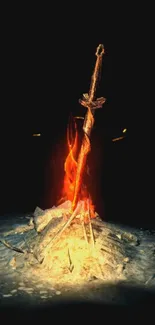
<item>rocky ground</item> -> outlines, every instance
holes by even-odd
[[[52,269],[48,270],[43,270],[36,260],[24,254],[16,252],[8,248],[0,241],[0,301],[1,307],[10,306],[25,306],[29,307],[40,306],[46,306],[47,304],[52,304],[71,301],[77,301],[87,303],[103,303],[115,305],[122,305],[126,306],[131,305],[154,301],[155,293],[155,232],[147,230],[129,228],[110,223],[106,223],[98,219],[94,219],[93,224],[94,234],[96,238],[96,243],[103,255],[103,260],[98,260],[101,272],[101,277],[95,273],[91,274],[80,283],[79,277],[77,283],[74,272],[69,275],[74,277],[74,281],[70,280],[67,285],[53,276]],[[13,246],[23,249],[27,247],[30,239],[35,239],[36,233],[34,229],[30,229],[28,232],[10,233],[10,231],[20,226],[26,227],[31,215],[21,215],[19,216],[0,218],[0,239],[9,243]]]

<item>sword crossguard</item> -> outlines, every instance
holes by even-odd
[[[101,108],[104,103],[105,103],[106,99],[107,98],[101,97],[99,98],[94,101],[91,101],[90,103],[89,99],[89,95],[87,94],[83,94],[83,99],[80,99],[79,102],[81,105],[87,108],[95,110],[96,109]]]

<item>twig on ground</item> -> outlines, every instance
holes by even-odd
[[[69,271],[72,272],[74,268],[74,266],[71,259],[70,252],[69,248],[68,247],[68,251],[69,265]]]
[[[90,235],[93,249],[95,246],[94,235],[91,221],[91,217],[90,206],[90,199],[88,199],[88,215],[89,221]]]
[[[13,246],[8,243],[7,241],[0,239],[0,242],[9,249],[10,249],[19,253],[25,253],[25,251],[19,248]]]
[[[88,244],[88,239],[85,226],[84,222],[82,222],[83,231],[85,240],[86,240],[87,246]]]

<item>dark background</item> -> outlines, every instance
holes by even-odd
[[[78,115],[84,115],[85,111],[77,102],[84,92],[88,92],[92,73],[95,62],[95,51],[99,43],[103,43],[105,47],[101,79],[97,95],[106,97],[107,100],[102,109],[97,111],[95,117],[95,125],[92,135],[92,149],[89,159],[92,181],[91,192],[96,206],[96,210],[100,212],[104,220],[131,224],[140,226],[151,227],[155,224],[150,215],[142,215],[143,207],[142,187],[143,183],[139,176],[140,160],[137,153],[141,142],[137,142],[137,133],[133,132],[133,122],[136,109],[136,102],[138,95],[138,89],[135,93],[135,85],[137,57],[140,49],[134,46],[135,39],[133,35],[137,32],[132,30],[130,25],[125,23],[127,16],[118,16],[113,19],[112,12],[107,18],[106,13],[98,18],[95,10],[94,16],[96,20],[90,17],[86,22],[84,12],[77,13],[77,17],[63,15],[63,19],[61,18],[54,20],[54,14],[52,10],[50,19],[33,13],[32,18],[17,14],[18,19],[13,19],[10,11],[6,16],[3,28],[2,65],[4,73],[2,78],[1,139],[0,185],[1,189],[0,214],[34,211],[35,207],[48,208],[52,207],[60,195],[63,179],[63,164],[67,153],[66,132],[69,114]],[[127,128],[126,138],[113,144],[112,139],[121,136],[123,128]],[[41,133],[41,137],[32,137],[32,133]],[[136,155],[133,149],[133,142],[136,150]]]

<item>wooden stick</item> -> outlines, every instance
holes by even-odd
[[[82,222],[82,224],[84,236],[85,239],[87,244],[88,244],[88,236],[87,238],[86,230],[84,222]]]
[[[68,251],[69,265],[69,271],[72,272],[74,268],[74,266],[71,259],[69,248],[68,247]]]
[[[91,217],[90,206],[90,197],[88,200],[88,213],[89,223],[90,233],[92,245],[93,249],[95,246],[94,235],[91,221]]]
[[[29,225],[17,226],[16,228],[4,233],[3,236],[6,237],[9,235],[12,235],[17,233],[28,232],[28,231],[33,229],[34,227],[34,225],[33,224]]]
[[[68,220],[62,228],[62,229],[57,232],[57,233],[51,240],[46,247],[46,249],[49,245],[49,247],[54,246],[50,244],[54,244],[59,238],[60,240],[60,238],[62,234],[71,223],[72,221],[76,216],[80,210],[81,206],[79,203],[69,219]]]
[[[8,243],[7,241],[0,239],[0,242],[9,249],[10,249],[19,253],[24,253],[26,252],[21,249],[13,246]]]
[[[152,275],[151,275],[145,283],[145,285],[147,285],[155,278],[155,274],[154,274]]]

